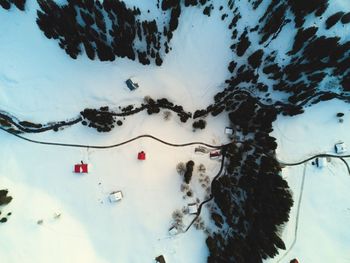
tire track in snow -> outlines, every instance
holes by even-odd
[[[115,148],[132,142],[138,140],[142,138],[149,138],[159,142],[166,145],[174,147],[184,147],[194,145],[200,145],[208,147],[208,148],[219,149],[223,148],[226,145],[213,145],[203,142],[191,142],[180,144],[178,144],[167,142],[152,135],[146,134],[137,136],[128,140],[118,143],[110,145],[94,145],[80,144],[66,143],[62,143],[43,141],[31,139],[28,138],[20,135],[13,132],[0,127],[0,129],[16,137],[29,142],[38,144],[54,146],[70,147],[81,148],[104,149]]]
[[[276,263],[278,263],[285,258],[294,247],[296,243],[297,239],[298,230],[299,226],[299,221],[300,211],[303,193],[304,189],[306,173],[306,168],[307,164],[305,162],[304,165],[302,180],[300,188],[300,192],[297,207],[296,218],[294,231],[294,235],[293,240],[291,246],[290,246]]]

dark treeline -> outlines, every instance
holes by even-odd
[[[19,10],[24,11],[25,9],[25,4],[26,0],[0,0],[0,6],[5,9],[8,10],[10,9],[12,5],[16,6]]]
[[[38,11],[37,23],[39,27],[44,33],[47,38],[58,40],[60,47],[66,51],[66,53],[74,59],[84,50],[86,54],[91,60],[98,59],[102,61],[114,61],[116,57],[127,58],[133,60],[138,60],[142,65],[147,65],[153,62],[159,67],[163,62],[162,56],[170,50],[170,41],[173,36],[173,32],[177,29],[181,12],[181,6],[199,6],[203,5],[208,1],[198,0],[200,1],[187,0],[183,1],[177,0],[165,0],[161,2],[161,7],[163,11],[170,14],[170,20],[161,28],[155,19],[148,21],[144,21],[139,18],[141,11],[137,8],[128,8],[123,1],[117,0],[69,0],[66,5],[59,5],[52,0],[38,0],[41,10]]]
[[[340,37],[329,37],[321,35],[318,26],[304,27],[305,17],[309,15],[322,16],[328,7],[328,0],[295,1],[283,0],[271,0],[259,20],[259,24],[253,29],[246,28],[241,35],[236,33],[234,27],[241,18],[237,8],[233,7],[234,18],[229,26],[233,33],[232,38],[233,43],[231,47],[234,55],[228,67],[231,77],[227,82],[231,87],[247,90],[261,101],[270,104],[281,105],[281,102],[271,99],[271,92],[276,91],[285,93],[286,99],[283,103],[291,105],[283,108],[286,114],[302,113],[302,109],[296,110],[295,106],[302,106],[337,97],[346,97],[345,92],[350,90],[350,58],[350,41],[341,40]],[[277,60],[277,51],[266,48],[270,42],[276,39],[284,27],[293,20],[286,17],[291,13],[293,14],[296,27],[292,48],[285,55],[289,57],[289,63],[283,63]],[[339,11],[329,16],[325,21],[325,28],[331,30],[336,23],[350,23],[350,13]],[[251,44],[251,34],[255,34],[260,39],[258,43]],[[254,9],[258,7],[262,1],[250,1]],[[269,84],[261,80],[261,74],[269,80]],[[340,89],[333,89],[331,85],[340,87]],[[247,62],[239,64],[242,59]],[[329,80],[334,83],[328,84]]]
[[[207,238],[207,244],[210,252],[208,263],[258,263],[277,254],[277,249],[285,249],[285,245],[279,236],[281,228],[288,219],[293,200],[287,183],[280,175],[281,169],[275,158],[276,140],[270,136],[272,125],[279,113],[291,116],[302,113],[305,105],[335,98],[350,101],[349,97],[345,92],[350,90],[350,41],[344,41],[339,37],[322,36],[319,29],[333,30],[339,23],[346,24],[350,23],[350,13],[342,10],[326,17],[322,25],[305,26],[307,15],[312,15],[317,19],[324,15],[330,1],[326,0],[269,0],[264,11],[253,29],[245,25],[242,31],[237,30],[242,18],[236,1],[228,0],[226,8],[220,7],[222,21],[230,14],[230,19],[226,24],[231,36],[232,61],[227,66],[231,75],[226,81],[227,87],[214,97],[214,103],[205,109],[197,110],[194,115],[193,129],[204,129],[206,124],[204,118],[209,114],[215,116],[224,113],[228,115],[235,136],[241,136],[240,140],[246,143],[232,144],[225,149],[226,153],[225,173],[212,185],[215,207],[212,217],[218,229]],[[122,0],[68,0],[67,4],[61,6],[50,0],[38,0],[41,9],[38,13],[37,23],[47,38],[57,40],[61,48],[74,59],[84,51],[89,58],[104,61],[113,61],[118,57],[136,60],[145,65],[153,63],[159,66],[163,63],[163,56],[171,50],[170,43],[174,32],[178,29],[182,10],[189,7],[200,7],[204,15],[211,16],[214,9],[213,0],[166,0],[158,1],[158,7],[166,18],[163,25],[158,20],[141,21],[139,9],[127,7]],[[116,117],[123,117],[146,110],[148,114],[157,114],[162,109],[169,109],[175,112],[183,123],[193,116],[179,105],[175,105],[165,99],[155,100],[148,98],[146,102],[136,109],[132,104],[115,113],[105,106],[99,109],[85,109],[77,120],[101,132],[106,132],[124,123]],[[286,26],[295,25],[294,38],[290,49],[284,54],[279,54],[280,50],[272,50],[271,43],[278,38]],[[27,122],[15,123],[29,130],[44,129],[38,125]],[[247,0],[254,10],[258,9],[264,1],[260,0]],[[338,89],[326,86],[325,81],[331,77]],[[185,181],[190,182],[193,167],[190,163]],[[11,129],[14,124],[0,117],[0,125],[8,124]],[[280,101],[270,95],[277,91],[283,94]],[[18,1],[0,0],[0,6],[10,8],[6,3]],[[286,62],[281,57],[288,57]]]
[[[102,61],[113,61],[117,57],[128,58],[132,60],[138,59],[141,64],[149,64],[151,60],[155,60],[159,64],[163,63],[160,57],[160,39],[156,21],[141,21],[136,17],[140,14],[140,10],[136,8],[131,9],[126,7],[124,2],[117,0],[106,0],[102,2],[93,0],[84,1],[80,0],[69,0],[68,4],[61,6],[50,0],[38,0],[41,9],[38,13],[37,23],[39,27],[44,33],[47,38],[57,39],[61,48],[65,50],[68,55],[75,59],[81,52],[83,48],[88,57],[92,60],[96,58]],[[140,48],[135,48],[135,44],[136,40],[141,42]]]
[[[252,137],[243,144],[231,144],[226,151],[227,160],[225,173],[213,184],[212,193],[217,208],[211,216],[219,229],[207,238],[207,243],[210,253],[208,263],[242,263],[251,262],[258,263],[267,258],[272,258],[278,253],[278,249],[285,249],[284,243],[279,236],[281,226],[288,221],[290,211],[293,201],[287,182],[280,175],[281,169],[274,157],[274,152],[277,146],[275,139],[268,134],[272,131],[272,122],[277,118],[277,110],[272,106],[259,106],[255,98],[250,96],[246,97],[236,97],[228,108],[228,115],[236,133],[243,133]]]

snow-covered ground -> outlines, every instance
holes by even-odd
[[[193,200],[183,198],[184,194],[180,190],[182,179],[176,172],[176,164],[193,159],[197,168],[200,163],[205,164],[208,176],[213,177],[219,169],[219,162],[210,160],[207,156],[194,155],[194,147],[173,148],[148,139],[140,140],[119,148],[107,150],[91,150],[33,145],[0,132],[1,149],[0,188],[8,188],[13,200],[2,212],[13,212],[7,223],[1,225],[0,252],[0,262],[12,263],[23,262],[43,263],[52,262],[123,262],[128,263],[151,262],[157,256],[163,254],[168,262],[206,262],[207,252],[204,232],[192,228],[186,233],[171,238],[167,232],[172,222],[172,212],[185,206]],[[218,23],[219,19],[206,19],[197,8],[186,9],[182,14],[187,19],[182,19],[172,41],[173,50],[165,59],[162,67],[149,66],[145,67],[129,60],[120,59],[112,63],[91,62],[84,55],[75,60],[70,59],[54,42],[46,39],[35,23],[36,1],[28,1],[28,8],[24,14],[16,10],[7,11],[0,9],[0,44],[0,108],[12,113],[19,118],[39,122],[55,121],[77,116],[86,107],[123,106],[133,103],[139,105],[146,95],[156,98],[166,97],[190,111],[209,105],[225,79],[230,75],[227,69],[230,52],[230,37],[223,23]],[[225,142],[223,135],[226,117],[209,119],[207,129],[193,133],[190,121],[183,125],[173,113],[169,121],[163,120],[162,114],[150,116],[143,112],[125,119],[124,125],[107,134],[99,134],[95,130],[79,125],[61,131],[30,135],[30,137],[43,140],[104,145],[120,142],[138,135],[148,133],[175,143],[202,141],[214,144]],[[82,176],[73,173],[73,165],[82,160],[91,165],[89,174]],[[136,76],[141,87],[132,94],[126,87],[124,81],[131,76]],[[108,193],[120,189],[125,197],[119,204],[108,203]],[[193,184],[198,198],[203,201],[204,195],[194,174]],[[146,161],[138,161],[136,157],[139,150],[144,150],[148,156]],[[59,219],[54,218],[54,213],[62,213]],[[38,220],[44,220],[40,226]]]
[[[300,166],[284,168],[283,175],[291,187],[295,201],[290,220],[283,233],[283,238],[288,249],[294,240],[298,202],[301,188],[303,173],[305,168],[305,180],[300,207],[299,221],[295,246],[291,250],[283,259],[278,261],[285,252],[281,250],[281,256],[267,262],[275,262],[288,263],[291,258],[298,258],[300,262],[326,262],[343,263],[350,262],[350,231],[349,227],[350,213],[350,176],[344,164],[338,159],[331,159],[327,166],[322,169],[312,165],[312,161]],[[334,99],[333,101],[323,102],[306,109],[304,114],[293,117],[279,117],[274,124],[273,136],[277,138],[278,145],[277,154],[279,159],[288,162],[296,162],[319,153],[329,153],[334,154],[334,144],[341,141],[350,146],[350,136],[348,130],[350,122],[350,105]],[[344,112],[343,123],[339,122],[336,116],[338,112]],[[349,151],[343,154],[349,154]]]
[[[204,263],[208,253],[203,232],[192,228],[186,233],[171,238],[168,234],[172,212],[185,206],[190,200],[184,199],[180,187],[182,181],[175,168],[177,163],[193,159],[196,164],[205,163],[209,177],[215,176],[220,164],[204,156],[194,155],[194,147],[174,148],[146,139],[115,149],[101,150],[52,147],[27,143],[0,132],[0,188],[7,188],[14,199],[2,212],[13,212],[7,223],[0,225],[0,262],[12,263],[23,262],[43,263],[52,262],[135,263],[152,262],[154,257],[163,254],[170,263]],[[37,2],[28,0],[27,10],[23,13],[14,9],[7,11],[0,9],[0,108],[12,113],[19,118],[41,123],[74,117],[85,107],[115,106],[141,103],[145,95],[157,98],[166,97],[190,111],[207,106],[229,75],[227,65],[231,59],[230,36],[218,13],[213,12],[212,19],[207,19],[196,7],[183,10],[179,26],[171,43],[173,50],[166,56],[162,67],[146,66],[121,58],[112,63],[93,62],[82,56],[73,61],[60,49],[55,41],[48,41],[35,24]],[[320,169],[308,163],[300,212],[296,244],[287,256],[279,262],[287,263],[296,256],[302,262],[328,262],[343,263],[350,262],[350,233],[348,225],[350,217],[350,177],[340,160],[332,160],[327,167]],[[332,152],[334,143],[342,140],[350,146],[350,136],[348,130],[350,119],[350,105],[337,101],[330,101],[308,108],[303,115],[292,117],[279,117],[275,123],[273,135],[278,139],[278,158],[291,163],[320,152]],[[209,118],[206,130],[193,132],[190,123],[182,124],[175,115],[168,121],[163,120],[162,115],[149,116],[144,112],[128,118],[122,126],[107,134],[99,134],[94,130],[78,125],[59,132],[25,135],[41,140],[105,145],[119,142],[141,134],[148,133],[175,143],[198,141],[220,144],[226,141],[223,130],[227,121],[226,116]],[[287,248],[293,243],[297,205],[304,166],[284,168],[283,176],[288,180],[296,201],[283,235]],[[91,164],[89,175],[77,175],[72,172],[73,165],[81,160]],[[131,94],[123,82],[131,76],[136,76],[141,87]],[[119,204],[108,203],[108,194],[115,190],[123,190],[124,198]],[[147,151],[147,160],[142,162],[135,159],[139,150]],[[340,124],[335,116],[337,112],[345,112],[344,122]],[[203,199],[203,192],[197,187],[198,198]],[[54,213],[62,213],[59,219],[54,218]],[[278,257],[268,262],[278,262]],[[38,220],[44,220],[40,226]]]

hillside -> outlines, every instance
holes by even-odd
[[[345,0],[281,1],[274,0],[218,1],[209,0],[89,1],[0,0],[0,138],[1,142],[0,189],[7,189],[10,197],[1,208],[1,219],[0,262],[123,262],[127,263],[150,262],[162,254],[167,262],[185,263],[250,262],[288,263],[295,257],[301,262],[329,262],[344,263],[349,260],[350,232],[346,229],[350,216],[349,175],[346,150],[342,160],[334,151],[334,143],[343,142],[350,146],[350,138],[346,130],[349,120],[349,47],[350,5]],[[316,167],[315,155],[329,154],[326,167]],[[73,173],[74,164],[88,163],[88,174]],[[115,204],[109,198],[114,191],[122,191],[123,199]],[[124,82],[130,78],[140,87],[131,91]],[[220,151],[220,159],[210,158],[209,152]],[[147,153],[145,161],[137,158],[140,151]],[[195,149],[204,145],[206,153],[196,153]],[[191,214],[190,207],[194,202],[199,210]],[[174,227],[178,229],[176,235],[168,231]],[[231,128],[234,135],[227,134],[225,128]]]

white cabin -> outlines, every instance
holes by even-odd
[[[233,129],[229,127],[226,127],[225,130],[225,134],[230,135],[230,136],[233,135]]]
[[[196,203],[192,203],[188,204],[188,210],[189,214],[197,214],[198,212],[198,204]]]
[[[179,232],[179,230],[174,226],[173,226],[168,230],[170,231],[168,231],[171,236],[177,235]]]
[[[316,165],[318,168],[322,168],[327,166],[327,161],[326,157],[320,157],[316,158]]]
[[[120,191],[117,191],[110,193],[109,197],[109,201],[112,203],[114,203],[122,200],[123,196],[122,192]]]
[[[340,143],[335,144],[334,149],[335,147],[335,151],[337,154],[341,154],[346,152],[347,151],[346,146],[344,142],[340,142]]]

